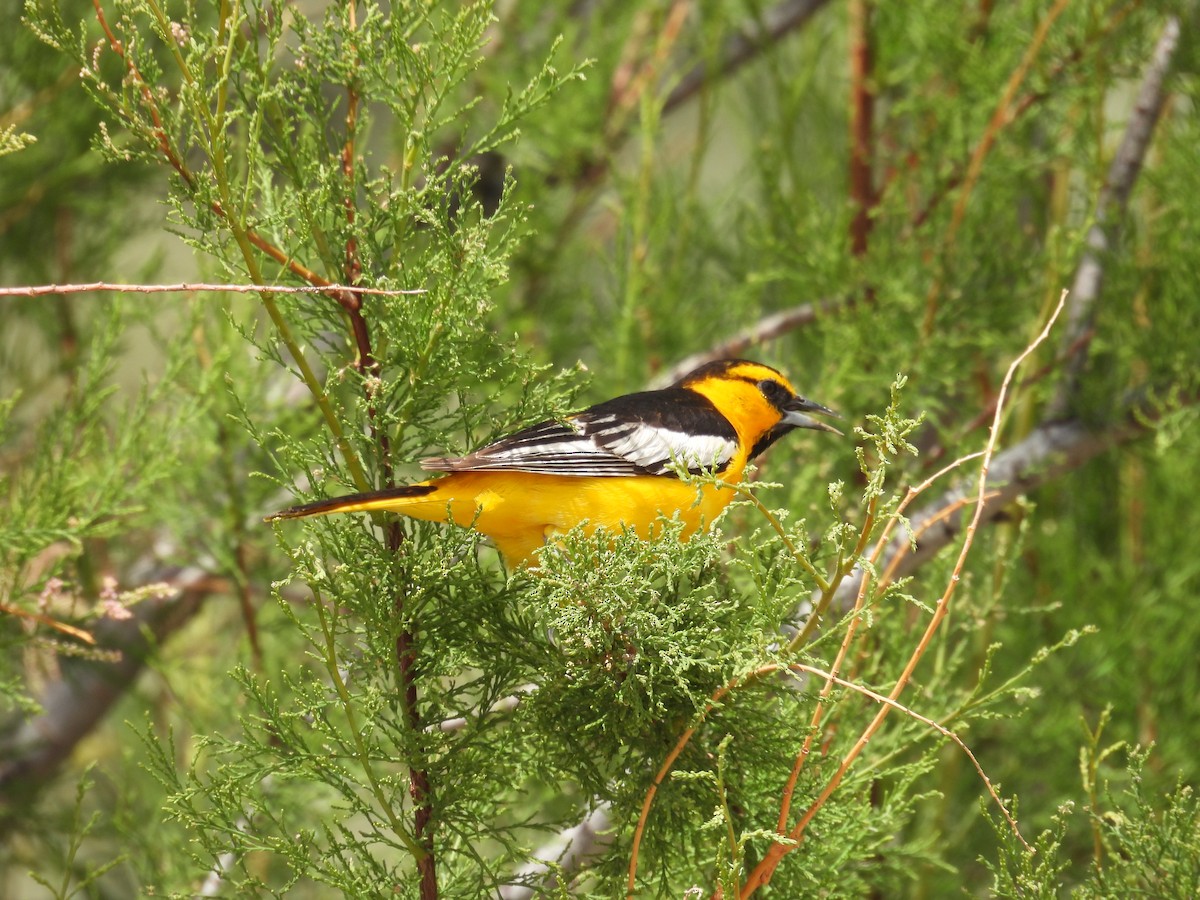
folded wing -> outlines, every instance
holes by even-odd
[[[430,458],[421,463],[428,470],[449,472],[503,470],[570,476],[613,477],[637,475],[677,476],[681,472],[721,472],[738,453],[737,433],[727,419],[704,397],[687,390],[672,388],[665,390],[628,395],[598,405],[561,422],[549,420],[502,439],[462,458]]]

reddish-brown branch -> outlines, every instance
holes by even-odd
[[[689,0],[674,0],[652,49],[646,53],[644,46],[653,12],[647,11],[635,17],[632,29],[612,74],[604,117],[602,148],[582,165],[579,176],[575,180],[577,193],[576,208],[567,216],[573,226],[575,215],[581,215],[591,196],[591,192],[609,170],[614,154],[631,130],[632,114],[649,88],[656,83],[657,77],[679,36],[691,5]]]
[[[374,358],[369,328],[363,314],[362,295],[351,289],[340,302],[347,314],[356,351],[355,369],[364,376],[370,426],[381,453],[381,467],[386,487],[391,487],[393,480],[390,440],[385,430],[376,427],[377,412],[376,403],[380,372],[379,362]],[[347,234],[344,256],[344,279],[347,284],[356,285],[361,277],[361,267],[354,230],[356,219],[356,181],[355,158],[356,132],[360,99],[356,86],[351,82],[347,87],[346,137],[341,152],[341,168],[345,183],[343,206],[346,218]],[[352,30],[355,26],[354,2],[348,4],[349,25]],[[355,55],[358,51],[352,46],[349,51]]]
[[[947,239],[952,241],[961,225],[975,185],[978,181],[985,161],[1000,134],[1012,121],[1012,110],[1017,92],[1026,79],[1046,40],[1054,23],[1065,10],[1071,0],[1056,0],[1055,4],[1043,18],[1038,27],[1018,66],[1012,72],[996,107],[968,163],[962,186],[953,209]]]
[[[413,764],[409,770],[409,791],[414,810],[414,839],[426,852],[417,862],[420,900],[436,900],[438,893],[436,862],[434,851],[433,796],[427,770],[421,764]],[[407,725],[414,734],[423,730],[418,707],[418,658],[413,624],[409,623],[401,627],[395,645],[402,710]],[[397,554],[403,543],[403,532],[398,522],[390,522],[386,529],[386,545],[390,553]],[[397,615],[404,616],[407,597],[403,589],[396,596],[394,602]]]
[[[246,629],[255,670],[261,672],[263,668],[263,657],[252,593],[245,543],[240,534],[234,549],[234,564],[237,572],[236,589],[243,621]]]
[[[378,423],[378,395],[381,385],[381,365],[373,354],[369,327],[364,315],[361,295],[352,291],[342,303],[348,318],[356,350],[355,367],[363,377],[369,427],[380,454],[381,475],[385,487],[395,486],[388,430]],[[356,286],[362,273],[355,232],[357,213],[355,150],[360,98],[357,86],[352,78],[346,85],[347,107],[345,122],[346,134],[340,158],[345,194],[343,201],[347,232],[344,254],[344,281]],[[433,798],[428,772],[420,761],[409,767],[409,791],[414,811],[414,839],[425,852],[416,862],[421,900],[436,900],[439,895],[434,847]],[[398,681],[406,724],[414,734],[423,729],[418,707],[418,654],[414,624],[401,626],[395,645]],[[398,521],[393,521],[386,526],[386,546],[391,555],[399,554],[405,535]],[[356,28],[356,0],[348,0],[346,8],[348,30],[352,35]],[[397,616],[403,618],[407,613],[405,591],[400,589],[393,601]],[[354,61],[358,62],[358,47],[352,41],[347,49]]]
[[[873,74],[873,56],[870,0],[852,0],[849,4],[850,34],[850,126],[849,193],[854,212],[850,230],[852,255],[860,257],[866,254],[876,201],[872,172],[874,157],[873,134],[874,103]]]

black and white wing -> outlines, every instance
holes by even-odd
[[[738,453],[737,434],[730,422],[704,397],[689,390],[670,388],[659,391],[632,394],[602,403],[562,421],[546,421],[495,442],[462,458],[437,458],[422,460],[423,469],[448,472],[505,470],[557,475],[611,477],[637,475],[676,475],[680,472],[721,472]]]

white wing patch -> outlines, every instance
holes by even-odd
[[[691,434],[659,425],[623,420],[614,415],[606,415],[583,422],[580,427],[581,433],[607,452],[652,474],[669,474],[683,471],[720,470],[732,459],[737,449],[736,443],[720,436],[708,434]]]

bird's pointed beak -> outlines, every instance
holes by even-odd
[[[839,435],[844,435],[840,430],[824,422],[812,418],[805,413],[814,413],[841,418],[836,412],[816,402],[801,397],[797,397],[786,405],[782,419],[782,423],[797,428],[803,428],[830,432]]]

